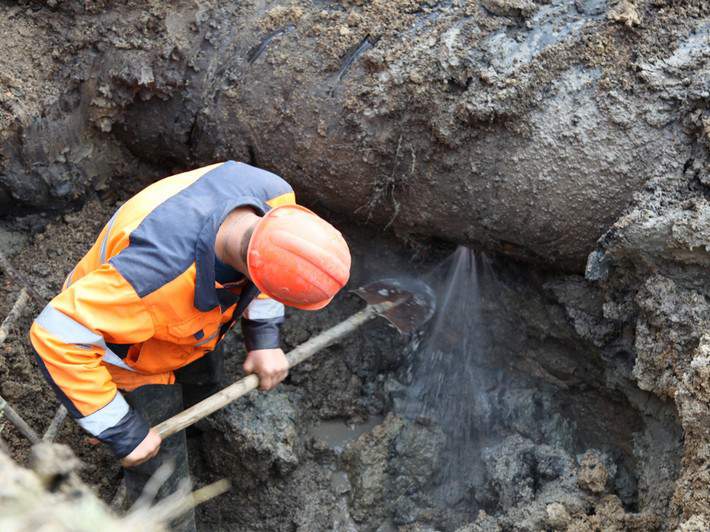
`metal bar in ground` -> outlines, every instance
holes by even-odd
[[[10,405],[6,402],[2,396],[0,396],[0,412],[4,413],[5,417],[30,441],[33,445],[41,441],[38,435]]]
[[[45,442],[53,442],[57,435],[67,415],[67,410],[64,405],[60,405],[55,414],[49,426],[41,439]]]

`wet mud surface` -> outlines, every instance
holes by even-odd
[[[93,190],[106,190],[112,182],[151,178],[158,173],[231,158],[252,162],[287,176],[310,204],[319,204],[358,220],[392,228],[404,237],[433,236],[579,272],[595,242],[649,180],[682,171],[699,136],[692,123],[704,109],[709,7],[703,0],[537,1],[377,1],[371,2],[285,2],[126,3],[111,10],[99,2],[84,6],[72,2],[24,3],[4,2],[6,33],[16,35],[2,64],[6,89],[0,114],[2,166],[0,183],[8,204],[56,208],[80,200]]]

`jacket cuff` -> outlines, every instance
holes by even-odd
[[[143,440],[147,436],[150,427],[144,418],[135,409],[131,408],[125,416],[116,425],[105,430],[97,436],[99,440],[109,445],[116,456],[120,459],[130,454]]]
[[[285,321],[283,317],[275,318],[251,320],[246,318],[242,318],[241,323],[245,346],[248,352],[259,349],[272,349],[280,347],[280,325]]]

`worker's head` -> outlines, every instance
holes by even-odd
[[[254,227],[247,250],[247,264],[249,276],[262,293],[289,306],[307,310],[317,310],[327,305],[335,295],[348,281],[351,262],[348,246],[341,234],[330,224],[306,208],[296,205],[284,205],[270,210]]]

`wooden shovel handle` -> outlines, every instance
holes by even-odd
[[[256,375],[251,374],[167,420],[162,422],[153,428],[164,439],[189,426],[236,400],[236,399],[259,387],[259,379]],[[343,337],[349,334],[377,315],[393,307],[396,303],[385,302],[381,304],[369,306],[349,318],[314,337],[291,351],[286,356],[291,368],[304,361],[316,353]]]

